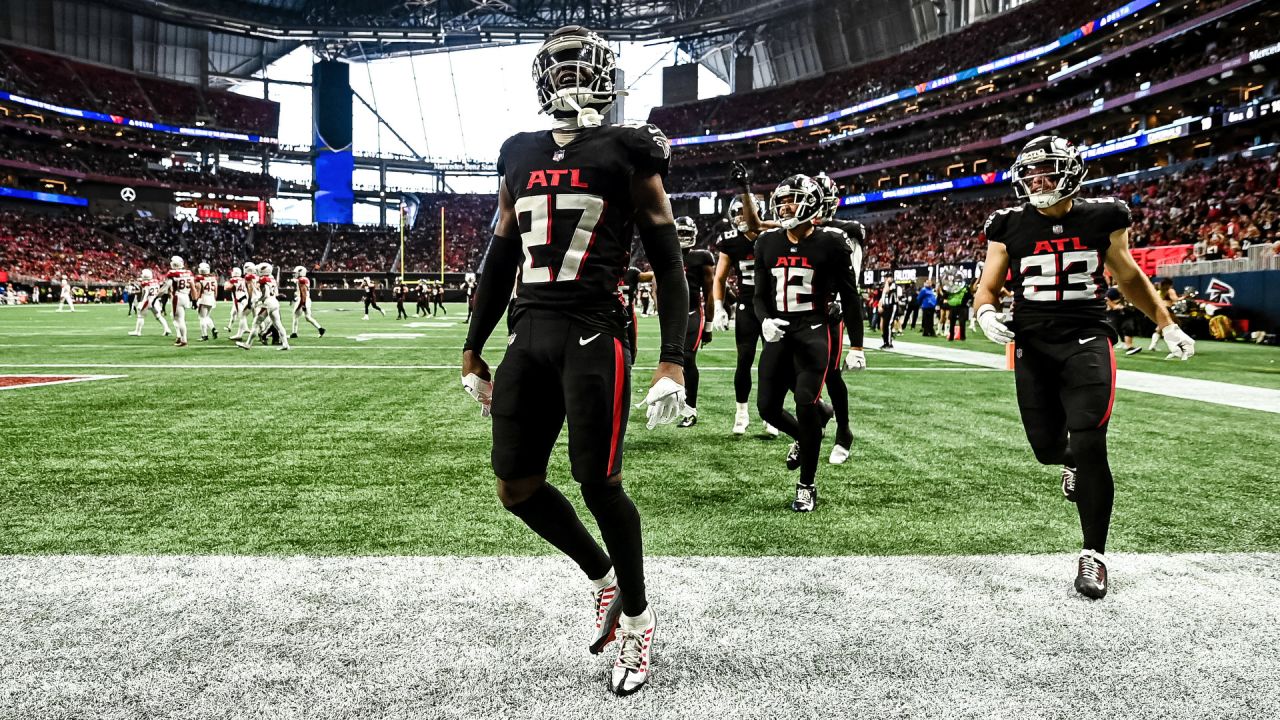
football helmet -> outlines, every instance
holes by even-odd
[[[1078,193],[1087,174],[1079,149],[1067,139],[1059,136],[1040,136],[1027,143],[1017,157],[1010,172],[1017,199],[1028,202],[1037,208],[1046,208],[1072,197]]]
[[[839,206],[840,198],[839,188],[833,179],[826,175],[825,172],[821,172],[812,179],[819,185],[823,192],[822,199],[822,208],[819,216],[821,219],[828,220],[835,217],[836,211]]]
[[[245,275],[254,274],[256,271],[257,267],[254,263],[250,261],[245,261],[243,268],[243,272]]]
[[[771,196],[770,205],[776,220],[783,228],[790,229],[817,218],[822,211],[823,193],[820,185],[810,177],[802,174],[796,174],[787,178],[779,184]]]
[[[467,272],[464,277],[465,282],[469,283],[473,283],[477,281],[477,275],[473,272]]]
[[[147,281],[151,281],[153,278],[153,273],[151,269],[142,269],[140,276],[141,280]]]
[[[242,269],[238,267],[231,268],[231,277],[238,278],[242,277]]]
[[[537,51],[532,66],[532,73],[542,112],[567,117],[577,115],[581,126],[600,125],[600,117],[609,107],[619,93],[615,91],[616,55],[605,40],[597,34],[577,25],[567,25],[554,31]]]
[[[298,278],[306,277],[307,271],[304,266],[296,266],[293,271],[294,276]]]
[[[676,234],[681,249],[688,249],[696,246],[698,231],[695,221],[690,216],[681,216],[675,219]]]
[[[740,196],[735,196],[730,202],[728,209],[728,214],[730,222],[738,231],[743,233],[748,232],[749,228],[745,219],[745,205]],[[754,201],[757,212],[763,220],[764,201],[762,197],[754,194],[752,197]]]
[[[211,270],[210,266],[208,262],[201,262],[198,266],[198,272],[205,275],[210,274]]]
[[[264,262],[259,264],[258,268],[259,276],[273,276],[274,272],[273,266],[270,263]]]
[[[179,270],[184,268],[184,263],[183,259],[179,256],[176,255],[171,257],[170,264],[171,269],[175,270]]]

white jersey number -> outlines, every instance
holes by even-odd
[[[1099,259],[1097,251],[1070,251],[1059,255],[1052,254],[1027,256],[1022,259],[1020,272],[1023,277],[1023,296],[1026,300],[1035,302],[1081,300],[1097,298],[1098,287],[1093,278],[1098,267]],[[1061,265],[1059,270],[1059,256]]]
[[[525,196],[517,199],[514,208],[518,216],[525,213],[529,214],[529,230],[521,233],[525,261],[522,268],[521,277],[524,283],[560,282],[577,280],[580,274],[581,265],[594,241],[596,229],[605,210],[605,201],[601,197],[583,194]],[[532,248],[541,246],[565,247],[564,256],[557,273],[553,276],[550,266],[535,266]],[[560,227],[553,226],[551,216],[552,210],[577,211],[581,213],[571,232],[566,232]]]
[[[806,312],[816,309],[812,301],[801,301],[798,297],[802,294],[812,297],[814,269],[810,268],[777,267],[772,269],[775,282],[775,301],[777,312]]]

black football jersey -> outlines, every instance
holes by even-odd
[[[772,317],[790,320],[811,319],[816,322],[825,322],[830,301],[841,291],[857,294],[852,269],[851,251],[845,234],[816,226],[811,234],[798,243],[791,243],[784,229],[767,230],[758,236],[755,248],[756,308],[765,308],[762,317]]]
[[[619,282],[629,263],[635,213],[630,192],[632,176],[663,175],[668,171],[670,150],[667,139],[656,126],[605,126],[583,130],[564,147],[556,143],[550,130],[515,134],[501,148],[497,168],[514,204],[524,255],[518,279],[513,315],[527,308],[548,308],[571,314],[585,324],[620,335],[624,322],[617,296]]]
[[[705,268],[710,267],[714,269],[716,261],[708,250],[696,248],[683,252],[684,269],[689,291],[689,310],[693,311],[704,305],[706,299],[704,295]]]
[[[851,252],[852,269],[856,278],[860,276],[862,268],[863,250],[866,244],[867,230],[861,222],[837,219],[823,220],[820,227],[845,233]]]
[[[629,311],[633,311],[641,272],[636,266],[631,266],[626,269],[618,287],[618,292],[624,305]]]
[[[1066,216],[1056,219],[1046,216],[1029,204],[997,211],[985,222],[984,235],[988,241],[1003,244],[1009,256],[1010,272],[1007,284],[1014,294],[1013,319],[1015,329],[1021,331],[1048,330],[1052,328],[1070,329],[1089,326],[1105,329],[1105,260],[1112,232],[1130,227],[1131,217],[1127,204],[1113,198],[1076,199]]]
[[[724,233],[717,244],[717,250],[728,257],[738,277],[738,288],[739,302],[749,304],[753,302],[755,287],[755,266],[754,259],[755,243],[747,235],[733,229]]]

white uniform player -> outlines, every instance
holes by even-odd
[[[243,275],[247,297],[247,301],[243,315],[242,329],[247,334],[256,332],[257,318],[257,308],[260,298],[260,293],[258,285],[257,265],[251,262],[245,262]]]
[[[197,297],[196,305],[199,318],[201,337],[201,341],[207,341],[211,333],[216,340],[217,336],[216,324],[213,319],[212,314],[216,306],[217,286],[217,277],[211,271],[209,263],[203,261],[198,267],[198,274],[195,279],[195,290]]]
[[[247,330],[247,324],[245,318],[248,301],[248,294],[242,268],[236,267],[231,269],[231,276],[224,287],[227,292],[231,302],[231,313],[226,328],[227,332],[231,332],[233,326],[237,327],[236,333],[230,337],[234,340],[239,339]]]
[[[68,278],[65,274],[60,277],[60,298],[57,311],[62,313],[63,303],[67,305],[69,311],[74,312],[72,289]]]
[[[290,349],[281,318],[278,296],[279,291],[277,282],[273,274],[273,269],[268,263],[263,263],[259,268],[259,274],[256,279],[260,292],[260,304],[259,313],[266,327],[274,327],[281,339],[281,350],[286,351]],[[245,340],[236,343],[237,347],[247,350],[251,348],[254,338],[258,335],[256,326],[254,331]]]
[[[165,286],[166,294],[170,295],[172,306],[172,316],[176,333],[175,346],[183,347],[187,345],[187,329],[185,319],[185,312],[191,305],[192,294],[195,286],[194,277],[190,271],[186,269],[183,259],[179,256],[172,256],[170,264],[171,269],[166,276]]]
[[[136,324],[134,331],[128,334],[135,336],[141,336],[145,318],[145,312],[149,311],[163,327],[165,337],[171,333],[168,323],[161,313],[157,302],[160,295],[161,285],[154,277],[151,269],[143,269],[138,283],[139,287]]]
[[[320,337],[324,337],[325,331],[314,318],[311,313],[310,280],[307,276],[306,268],[298,265],[294,270],[294,280],[296,291],[296,296],[293,308],[292,328],[289,338],[298,338],[297,332],[300,316],[318,330]]]

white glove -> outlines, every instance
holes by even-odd
[[[770,318],[766,318],[761,322],[762,336],[766,342],[776,342],[782,338],[785,334],[784,328],[790,324],[785,320]]]
[[[1187,360],[1195,354],[1195,341],[1181,329],[1175,322],[1163,328],[1161,334],[1170,350],[1170,354],[1181,360]]]
[[[493,382],[484,380],[472,372],[462,378],[462,384],[467,393],[482,406],[482,417],[489,417],[491,410]]]
[[[867,365],[864,351],[854,349],[850,349],[847,354],[845,360],[845,368],[851,371],[857,371],[866,369]]]
[[[712,324],[712,330],[722,332],[727,331],[730,325],[730,321],[726,310],[725,310],[721,301],[716,301],[715,306]]]
[[[978,309],[977,320],[984,333],[992,342],[1003,345],[1009,344],[1014,338],[1014,333],[999,319],[999,315],[992,304],[985,304]]]
[[[686,392],[684,386],[667,377],[663,377],[650,388],[644,400],[635,407],[640,408],[647,408],[647,420],[646,427],[651,430],[659,425],[673,423],[680,419],[686,404]]]

